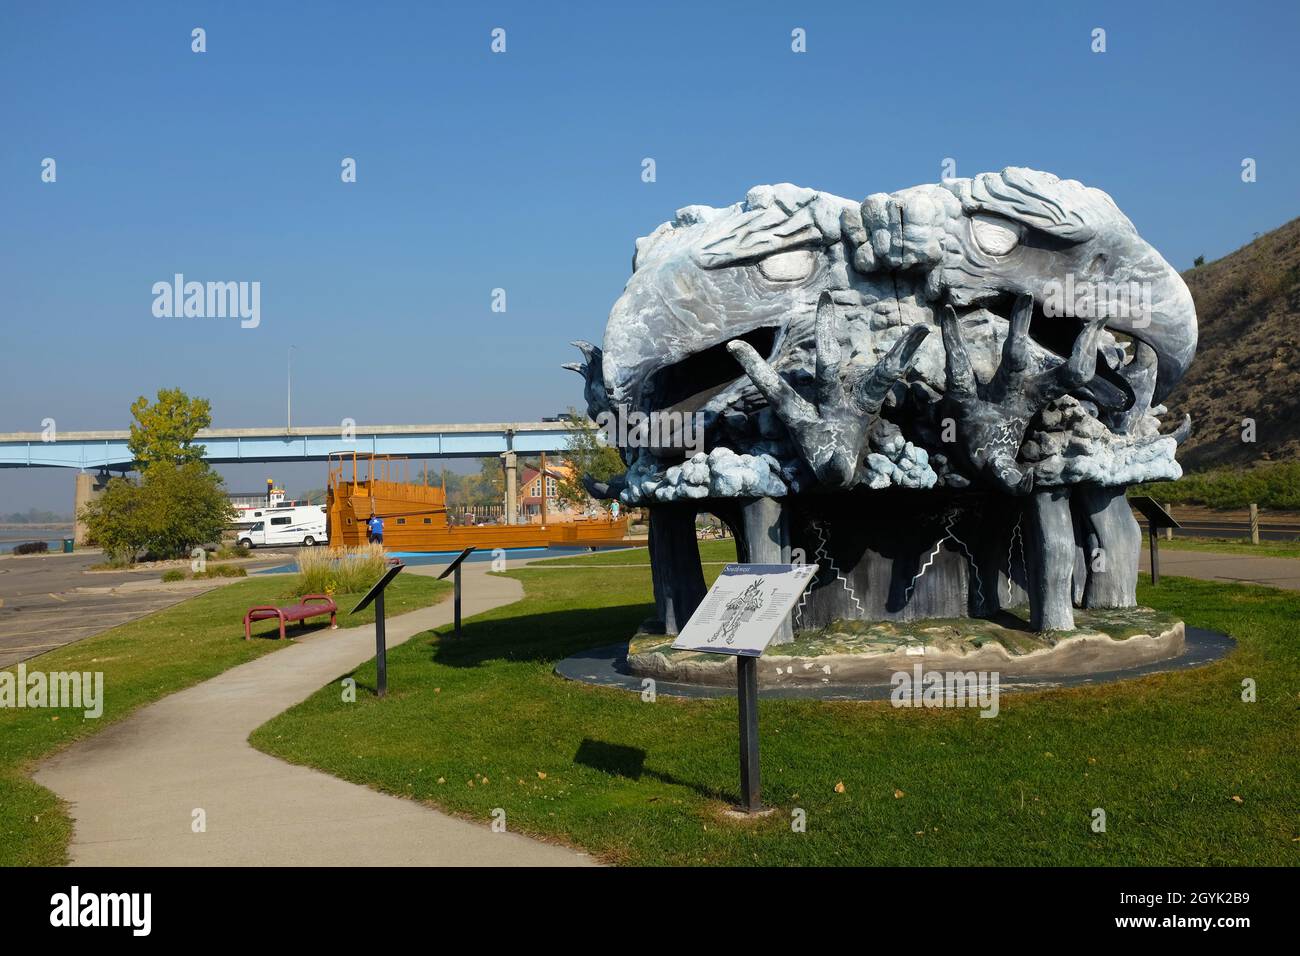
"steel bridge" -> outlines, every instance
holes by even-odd
[[[231,428],[199,430],[194,442],[205,446],[205,460],[214,464],[325,461],[330,453],[351,452],[401,456],[418,459],[494,457],[510,452],[525,455],[560,452],[566,448],[573,428],[565,421],[507,423],[304,427],[282,428]],[[128,448],[129,431],[38,432],[0,434],[0,468],[70,468],[86,471],[125,471],[131,468],[133,458]]]

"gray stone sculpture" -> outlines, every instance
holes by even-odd
[[[797,627],[820,626],[833,620],[987,616],[1028,601],[1033,628],[1049,632],[1073,627],[1073,607],[1133,606],[1140,535],[1123,493],[1129,483],[1180,477],[1175,451],[1191,424],[1161,433],[1162,401],[1187,370],[1196,348],[1196,318],[1190,294],[1178,274],[1139,234],[1106,193],[1040,171],[1013,168],[871,196],[860,203],[788,184],[755,187],[744,202],[725,208],[689,206],[637,243],[632,276],[608,319],[603,348],[581,342],[588,412],[594,418],[633,415],[699,424],[704,444],[691,450],[670,438],[622,446],[627,474],[591,491],[650,509],[656,604],[665,632],[676,633],[705,593],[692,530],[697,512],[712,512],[734,529],[743,561],[788,561],[801,553],[821,569],[796,617]]]

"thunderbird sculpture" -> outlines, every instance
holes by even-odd
[[[670,634],[685,622],[705,592],[693,531],[698,512],[714,513],[735,531],[742,561],[817,561],[820,570],[794,620],[799,628],[843,619],[894,620],[988,616],[1026,603],[1036,631],[1070,630],[1074,608],[1134,605],[1140,532],[1124,498],[1128,484],[1182,475],[1174,455],[1191,422],[1162,433],[1163,400],[1191,365],[1198,339],[1194,305],[1185,283],[1102,191],[1032,169],[1014,168],[851,200],[788,184],[754,187],[744,202],[725,208],[690,206],[637,242],[632,276],[609,316],[602,347],[580,342],[588,415],[689,418],[703,447],[661,440],[621,446],[627,473],[612,482],[588,484],[592,494],[648,507],[658,623]]]

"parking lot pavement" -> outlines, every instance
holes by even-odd
[[[90,551],[67,555],[62,554],[2,558],[0,566],[0,668],[11,665],[138,618],[238,578],[162,585],[159,570],[93,572],[88,569],[104,560],[101,553]],[[284,563],[284,555],[267,556],[250,563],[250,569]]]

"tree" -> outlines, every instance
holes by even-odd
[[[138,484],[123,477],[110,479],[103,492],[82,509],[79,517],[85,522],[91,540],[102,548],[111,562],[117,564],[133,564],[149,541],[148,508]]]
[[[124,478],[113,478],[103,493],[82,509],[82,520],[86,522],[91,537],[115,564],[134,564],[142,554],[158,558],[185,557],[195,547],[217,541],[231,518],[230,505],[219,477],[201,461],[180,465],[159,462],[137,481]]]
[[[561,501],[583,508],[591,499],[582,480],[584,475],[598,481],[605,481],[622,474],[626,470],[617,448],[604,442],[595,424],[579,414],[572,406],[565,417],[573,428],[564,454],[572,467],[569,477],[562,479],[558,486],[558,496]]]
[[[158,390],[156,403],[152,404],[142,395],[130,406],[134,420],[130,427],[129,448],[142,475],[155,464],[167,462],[177,465],[201,461],[205,453],[205,446],[192,444],[197,431],[211,425],[211,409],[209,400],[190,397],[179,388]]]
[[[1194,259],[1193,268],[1197,268],[1205,264],[1205,258],[1203,255],[1199,255]]]
[[[444,472],[440,470],[436,472],[431,471],[428,477],[428,483],[435,487],[445,487],[446,496],[445,500],[449,515],[463,512],[478,501],[478,477],[473,475],[465,475],[454,472]]]
[[[155,465],[142,477],[141,488],[150,515],[148,523],[150,532],[147,545],[149,552],[160,557],[184,557],[195,547],[219,541],[222,532],[231,519],[231,507],[220,477],[203,461],[178,464],[162,463]]]
[[[205,448],[192,442],[198,430],[211,424],[210,404],[206,399],[192,398],[179,389],[160,389],[153,405],[143,396],[130,406],[133,417],[129,446],[140,474],[139,480],[113,479],[104,493],[81,512],[92,537],[116,563],[134,563],[142,552],[161,558],[184,557],[193,547],[217,541],[233,515],[221,479],[203,459]]]
[[[474,482],[474,491],[475,503],[482,504],[503,504],[505,492],[505,481],[502,461],[499,457],[481,458],[480,471]]]

